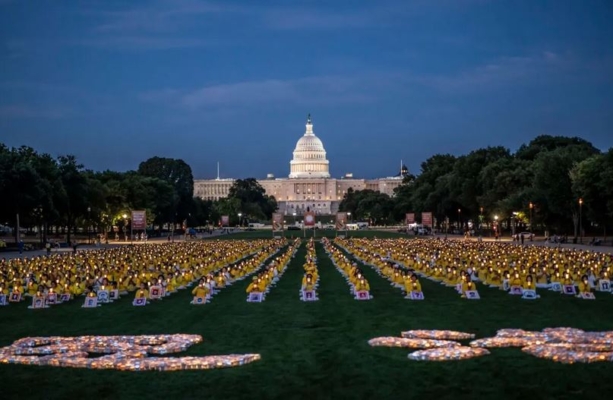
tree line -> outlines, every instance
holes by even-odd
[[[543,135],[522,146],[514,153],[503,147],[490,147],[478,149],[458,157],[447,154],[437,154],[422,162],[419,176],[407,175],[392,197],[368,190],[347,192],[339,207],[341,211],[349,211],[357,219],[369,219],[374,222],[391,221],[402,221],[406,212],[415,212],[418,219],[421,212],[432,212],[438,226],[443,227],[446,223],[465,228],[471,223],[475,226],[493,223],[495,218],[509,226],[530,226],[555,233],[579,235],[579,225],[592,234],[606,234],[606,230],[613,220],[613,148],[604,153],[582,138]]]
[[[63,155],[55,158],[45,153],[39,153],[30,147],[10,148],[0,142],[0,224],[6,229],[11,227],[17,239],[17,223],[28,229],[36,228],[45,236],[58,233],[65,234],[68,242],[77,231],[107,233],[115,227],[120,230],[129,229],[131,210],[146,210],[148,226],[159,231],[184,224],[190,227],[210,225],[216,225],[222,215],[231,215],[231,222],[236,222],[238,213],[242,214],[243,220],[269,218],[277,206],[275,201],[264,194],[264,189],[253,179],[239,180],[233,185],[229,198],[218,201],[206,201],[193,196],[194,182],[191,167],[181,159],[154,157],[140,163],[137,170],[124,172],[106,171],[97,172],[86,168],[72,155]]]

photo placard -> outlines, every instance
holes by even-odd
[[[303,290],[302,293],[302,300],[305,301],[316,301],[317,299],[316,292],[313,290]]]
[[[155,285],[156,286],[151,286],[149,292],[149,298],[153,300],[160,299],[162,295],[162,290],[161,286]]]
[[[522,299],[526,299],[531,300],[537,299],[538,297],[535,290],[523,290]]]
[[[263,298],[262,293],[260,292],[250,292],[248,298],[247,302],[262,302]]]
[[[58,298],[56,293],[48,293],[46,299],[46,304],[49,305],[54,305],[58,303]]]
[[[478,291],[474,290],[467,290],[465,293],[466,299],[476,300],[480,299],[480,295],[479,295]]]
[[[87,296],[82,307],[85,308],[94,308],[98,306],[98,299],[97,297],[93,297]]]
[[[356,299],[359,300],[370,300],[370,296],[369,291],[357,291],[356,294]]]
[[[32,299],[32,305],[28,308],[35,309],[40,309],[45,308],[45,298],[41,296],[34,296]]]
[[[563,293],[567,295],[574,295],[576,294],[576,290],[574,285],[563,285]]]
[[[513,295],[517,295],[521,296],[523,294],[523,290],[521,286],[519,286],[513,285],[515,286],[511,286],[509,290],[509,294]]]
[[[108,290],[99,290],[97,293],[98,304],[99,303],[108,303],[109,301],[110,295]]]
[[[598,289],[596,290],[603,292],[611,292],[611,285],[610,280],[602,279],[601,278],[598,282]]]
[[[133,302],[133,306],[146,306],[147,302],[146,304],[147,299],[145,298],[135,298]]]
[[[410,292],[410,299],[413,300],[424,300],[424,297],[423,292],[419,291],[414,291]]]

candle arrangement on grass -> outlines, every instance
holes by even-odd
[[[608,361],[613,361],[613,331],[597,332],[587,332],[573,328],[547,328],[539,332],[510,329],[499,330],[494,338],[479,339],[471,342],[470,346],[475,348],[516,347],[522,348],[523,352],[537,357],[568,364],[581,362],[586,363]]]
[[[185,351],[191,346],[202,342],[203,338],[199,335],[175,334],[173,335],[110,336],[52,337],[30,337],[17,340],[11,345],[0,349],[0,364],[16,364],[97,369],[113,369],[127,371],[144,371],[148,370],[165,371],[213,369],[240,366],[260,359],[260,354],[239,354],[193,357],[150,357],[150,355],[165,355]],[[90,353],[106,355],[89,359]]]

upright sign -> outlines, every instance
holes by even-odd
[[[228,227],[229,225],[229,216],[227,215],[222,215],[221,218],[221,226],[224,227]]]
[[[413,213],[406,213],[405,219],[406,225],[414,224],[415,222],[415,214]]]
[[[315,219],[315,213],[311,211],[309,211],[304,214],[304,225],[307,226],[314,226],[316,222]]]
[[[146,230],[147,223],[146,220],[146,211],[138,211],[134,210],[133,212],[132,210],[132,230]]]
[[[432,213],[430,212],[422,212],[422,225],[427,226],[428,226],[431,228],[433,227],[432,222]]]
[[[347,213],[345,212],[338,212],[336,215],[336,230],[347,230]]]
[[[283,220],[283,214],[281,213],[273,213],[272,216],[272,227],[273,231],[282,231],[284,227]]]

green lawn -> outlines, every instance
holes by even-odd
[[[478,337],[493,335],[498,328],[537,329],[566,326],[595,330],[613,330],[612,310],[613,296],[600,294],[595,302],[583,301],[547,292],[536,302],[525,302],[497,290],[481,287],[482,301],[462,301],[454,290],[426,280],[422,281],[426,301],[414,302],[403,299],[400,292],[365,266],[364,271],[371,284],[374,300],[362,303],[352,299],[345,281],[324,253],[323,246],[317,243],[320,277],[319,302],[303,303],[298,298],[305,252],[303,244],[285,274],[262,304],[245,303],[247,280],[223,290],[211,303],[201,307],[190,306],[191,295],[184,291],[143,308],[131,307],[131,297],[96,309],[81,309],[81,300],[44,310],[28,310],[24,303],[0,309],[1,326],[0,345],[7,345],[16,339],[28,336],[60,335],[182,333],[201,334],[205,341],[181,355],[261,353],[261,361],[233,369],[180,372],[120,372],[9,365],[0,365],[0,399],[55,398],[71,399],[80,398],[235,399],[346,399],[462,398],[583,399],[609,398],[613,388],[613,363],[565,365],[535,358],[516,349],[493,349],[490,356],[472,360],[441,363],[414,362],[407,359],[408,349],[368,347],[367,340],[376,336],[399,335],[403,329],[452,329],[476,333]]]

